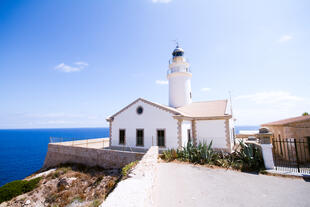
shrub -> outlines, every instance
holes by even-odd
[[[177,157],[178,159],[178,154],[176,150],[174,149],[169,149],[165,151],[164,151],[162,156],[162,160],[163,159],[169,162],[175,160]]]
[[[59,177],[60,175],[60,173],[58,172],[56,172],[52,174],[52,179],[55,179]]]
[[[98,200],[94,200],[91,205],[91,207],[99,207],[101,203],[101,201],[97,199]]]
[[[138,162],[139,161],[135,161],[133,162],[132,162],[128,164],[122,168],[122,175],[123,177],[127,177],[131,170],[135,167]]]
[[[48,194],[45,198],[45,202],[47,203],[51,203],[50,204],[56,201],[57,197],[58,196],[54,193],[50,194]]]
[[[83,202],[83,197],[82,199],[79,195],[75,197],[74,197],[72,201],[72,203],[76,201],[80,203]]]
[[[39,177],[28,181],[24,180],[17,180],[6,184],[1,187],[0,188],[0,203],[10,200],[15,197],[22,194],[26,193],[33,190],[35,188],[36,188],[41,178],[42,177]]]

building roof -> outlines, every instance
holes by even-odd
[[[107,120],[111,120],[109,119],[113,118],[130,107],[131,106],[138,102],[139,101],[141,101],[148,104],[155,106],[172,113],[176,115],[180,115],[180,112],[174,108],[163,105],[153,102],[147,100],[142,98],[139,98],[137,99],[128,105],[126,106],[116,113],[109,117],[108,118]]]
[[[217,117],[228,116],[230,115],[226,114],[227,100],[215,100],[215,101],[195,102],[185,106],[177,108],[177,110],[181,112],[182,113],[187,114],[191,117],[195,118],[210,117]]]
[[[263,126],[282,126],[294,123],[306,121],[310,121],[310,115],[305,115],[307,116],[301,116],[285,119],[281,120],[268,123],[264,124],[261,125]]]
[[[227,104],[227,100],[210,101],[202,102],[194,102],[188,105],[183,107],[175,108],[160,104],[146,100],[142,98],[139,98],[134,101],[116,113],[111,116],[107,119],[108,121],[112,119],[119,114],[127,109],[131,106],[139,101],[152,105],[161,109],[169,112],[177,116],[183,117],[194,118],[230,118],[231,116],[232,115],[225,114]]]

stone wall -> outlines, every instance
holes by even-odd
[[[153,206],[151,190],[153,185],[157,170],[158,156],[158,146],[152,146],[139,162],[130,174],[128,179],[121,181],[114,190],[107,198],[100,207],[125,207],[123,206],[132,207],[144,207]]]
[[[101,149],[89,148],[74,146],[67,146],[55,143],[50,143],[48,146],[48,151],[44,162],[43,169],[54,167],[58,165],[68,163],[72,163],[83,164],[87,166],[99,166],[105,168],[121,168],[131,162],[138,160],[142,158],[144,154],[142,153],[123,151],[107,149]]]

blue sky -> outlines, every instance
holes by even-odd
[[[305,111],[310,112],[310,46],[309,1],[279,0],[270,1],[226,0],[217,1],[213,0],[121,0],[117,1],[111,0],[55,0],[51,1],[35,0],[20,1],[0,0],[0,128],[41,128],[64,127],[98,127],[107,126],[105,118],[139,97],[168,105],[168,86],[165,81],[168,61],[175,46],[174,40],[178,39],[190,63],[193,74],[192,87],[194,101],[201,101],[228,98],[231,90],[233,101],[233,107],[237,125],[256,125],[283,118],[300,115]]]

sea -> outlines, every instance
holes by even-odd
[[[109,128],[67,128],[65,129],[0,129],[0,186],[12,181],[23,179],[28,176],[39,170],[43,165],[50,137],[66,138],[82,139],[100,138],[109,136]],[[235,130],[238,135],[240,130],[258,130],[259,126],[237,126]]]
[[[72,138],[76,139],[96,138],[109,137],[109,128],[67,128],[65,129],[0,129],[0,186],[12,181],[23,179],[37,171],[43,166],[44,161],[47,151],[48,144],[51,137],[65,138],[67,139]]]

